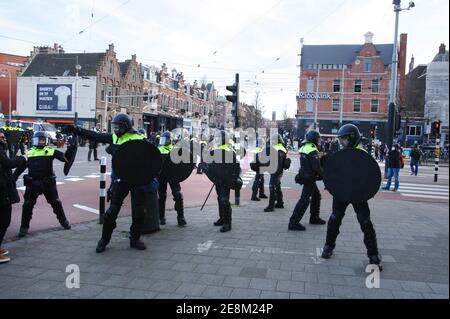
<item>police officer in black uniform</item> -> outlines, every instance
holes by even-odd
[[[364,236],[364,241],[369,259],[369,263],[378,265],[381,271],[381,257],[378,250],[376,234],[373,223],[370,218],[370,210],[367,201],[360,203],[352,204],[357,216],[357,218]],[[336,241],[342,221],[349,203],[342,202],[333,197],[333,211],[328,222],[328,225],[325,245],[323,249],[322,258],[327,259],[331,257],[336,244]],[[343,148],[355,148],[363,152],[366,152],[360,144],[362,138],[359,130],[354,124],[346,124],[340,128],[337,135],[340,143]]]
[[[56,159],[62,162],[68,162],[63,153],[55,149],[48,147],[49,142],[49,138],[46,132],[39,131],[34,133],[32,143],[33,147],[27,152],[27,162],[16,169],[14,173],[15,181],[28,167],[28,175],[24,175],[24,184],[26,188],[24,196],[21,225],[18,237],[23,237],[27,235],[32,217],[33,209],[36,203],[37,198],[43,193],[47,201],[52,206],[53,211],[61,225],[66,230],[71,229],[70,223],[67,219],[60,199],[58,193],[56,183],[56,177],[53,168],[53,160]]]
[[[300,155],[300,169],[296,179],[296,181],[303,185],[301,197],[295,207],[289,223],[288,230],[303,231],[307,229],[300,223],[311,201],[310,215],[310,224],[321,225],[327,223],[319,217],[320,211],[321,195],[316,183],[316,181],[322,179],[322,170],[319,155],[320,134],[315,130],[309,130],[305,137],[305,142],[301,147],[299,151]]]
[[[146,246],[140,239],[142,226],[144,218],[144,210],[145,188],[131,185],[120,180],[120,176],[115,176],[114,171],[112,174],[112,195],[110,207],[105,213],[103,227],[102,236],[97,245],[96,252],[100,253],[104,252],[111,239],[113,231],[116,227],[116,220],[124,200],[129,193],[131,193],[132,211],[132,224],[130,230],[130,247],[139,250],[145,250]],[[70,131],[87,139],[95,141],[99,143],[106,143],[110,144],[109,149],[113,157],[119,146],[129,141],[136,140],[143,140],[145,137],[135,131],[132,126],[132,120],[127,114],[121,113],[114,117],[112,122],[114,129],[114,134],[99,133],[83,129],[75,126],[69,127]]]
[[[265,143],[264,139],[262,138],[258,138],[257,141],[257,145],[255,151],[255,168],[257,169],[254,182],[252,186],[252,195],[251,200],[254,201],[260,201],[261,199],[265,199],[269,198],[265,195],[264,188],[264,173],[259,173],[259,169],[261,165],[260,160],[260,154],[264,151]],[[259,198],[258,195],[258,190],[259,192]]]
[[[223,181],[217,181],[215,184],[219,209],[219,218],[215,223],[214,221],[214,226],[222,226],[219,232],[226,232],[231,231],[232,227],[231,225],[232,221],[232,209],[230,201],[230,192],[233,186],[228,184]],[[232,175],[230,178],[237,181],[239,179],[239,175],[241,171],[240,165],[236,157],[236,153],[229,145],[229,141],[228,134],[224,130],[220,130],[218,135],[215,139],[215,146],[211,153],[212,156],[215,151],[233,152],[233,163],[227,163],[224,165],[231,165],[232,166],[230,171],[226,172]]]
[[[167,196],[167,185],[169,184],[172,192],[173,198],[175,202],[175,209],[177,213],[177,218],[178,226],[183,227],[187,225],[184,215],[184,205],[183,196],[181,192],[181,186],[179,182],[170,182],[162,175],[158,176],[159,186],[158,192],[159,194],[159,211],[160,225],[166,225],[165,213],[165,209]],[[174,147],[173,143],[172,145],[171,133],[167,131],[161,135],[159,149],[163,157],[163,161],[170,160],[170,153]]]
[[[290,168],[286,166],[287,156],[287,150],[285,147],[283,137],[279,134],[274,134],[271,138],[271,142],[267,143],[266,151],[266,155],[270,157],[270,152],[277,151],[277,168],[275,173],[271,174],[269,184],[269,205],[263,210],[266,212],[273,212],[277,208],[284,208],[283,195],[281,188],[281,181],[283,174],[283,170]]]

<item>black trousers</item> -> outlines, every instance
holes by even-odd
[[[352,204],[352,205],[356,213],[359,224],[364,235],[364,242],[367,249],[367,255],[370,256],[378,255],[378,250],[376,234],[375,230],[370,218],[370,210],[367,202],[362,202],[364,203]],[[334,249],[339,230],[347,208],[351,204],[338,201],[340,200],[333,199],[333,211],[328,222],[327,234],[326,239],[326,244]]]
[[[47,183],[42,182],[43,187],[41,189],[34,186],[26,186],[24,197],[24,202],[23,206],[22,213],[21,227],[29,229],[30,225],[30,222],[32,218],[33,210],[36,203],[38,197],[43,193],[48,203],[52,206],[54,214],[55,214],[59,222],[62,223],[67,220],[66,218],[62,204],[57,191],[56,181],[46,182]]]
[[[277,203],[278,204],[283,204],[283,194],[281,188],[281,181],[283,174],[284,173],[281,173],[277,174],[272,174],[270,175],[269,188],[270,193],[269,200],[269,205],[274,205],[276,201]]]
[[[257,173],[255,176],[255,179],[252,188],[253,194],[257,195],[256,194],[258,193],[258,189],[260,195],[264,194],[264,174]]]
[[[181,192],[181,187],[180,183],[174,183],[167,181],[164,177],[160,176],[158,179],[159,183],[159,187],[158,191],[159,197],[159,211],[161,219],[165,217],[165,210],[167,195],[167,186],[170,185],[171,190],[175,204],[174,208],[178,214],[184,214],[184,203],[183,196]]]
[[[109,243],[112,236],[113,231],[116,227],[116,221],[124,200],[130,192],[131,193],[132,213],[132,222],[130,230],[130,239],[133,241],[139,240],[141,234],[141,230],[145,215],[144,214],[144,206],[145,194],[144,190],[138,187],[129,185],[129,184],[122,182],[116,180],[112,186],[112,195],[111,204],[108,210],[105,212],[102,235],[102,239]]]
[[[317,186],[316,182],[311,182],[309,183],[304,183],[302,191],[301,196],[295,207],[292,215],[290,219],[291,223],[299,223],[303,217],[309,205],[311,204],[310,212],[311,214],[311,218],[315,217],[319,217],[320,212],[321,194]]]
[[[89,148],[88,155],[88,161],[92,160],[91,159],[91,155],[93,151],[94,156],[94,160],[98,160],[97,152],[97,148]]]
[[[223,185],[218,185],[216,184],[215,186],[219,208],[219,215],[220,219],[222,219],[224,223],[228,223],[231,224],[232,218],[232,210],[230,200],[230,188]]]
[[[1,205],[0,208],[0,248],[7,230],[10,225],[11,219],[12,207],[11,203],[7,205]]]

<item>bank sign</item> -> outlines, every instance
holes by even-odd
[[[313,99],[326,100],[331,99],[331,97],[330,93],[317,93],[319,94],[308,92],[300,92],[298,98],[301,99]]]
[[[62,112],[72,112],[72,84],[37,84],[37,102],[36,111]]]

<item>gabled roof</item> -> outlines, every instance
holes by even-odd
[[[363,45],[304,45],[302,51],[302,66],[304,67],[313,64],[337,64],[352,65],[358,53],[361,49]],[[392,64],[393,45],[391,44],[374,44],[375,48],[379,51],[380,56],[386,66]]]
[[[82,68],[79,72],[79,76],[96,76],[97,72],[105,57],[106,53],[84,53],[80,54],[40,54],[36,55],[30,64],[26,69],[22,76],[26,77],[33,76],[76,76],[76,71],[75,67],[76,63],[76,57],[78,57],[78,63]]]

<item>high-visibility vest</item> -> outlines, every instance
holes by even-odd
[[[112,137],[113,139],[113,144],[116,145],[121,145],[129,141],[136,140],[144,140],[145,138],[145,137],[135,132],[128,132],[123,135],[119,137],[115,134],[114,133]]]
[[[32,147],[27,153],[27,157],[29,158],[38,157],[51,157],[54,155],[55,151],[53,148],[47,147],[40,149],[36,147]]]
[[[171,150],[175,147],[171,144],[170,145],[164,146],[160,146],[159,149],[160,153],[164,155],[170,154]]]
[[[315,151],[319,152],[318,151],[317,146],[313,143],[307,143],[301,147],[299,151],[299,153],[302,153],[307,155]]]

